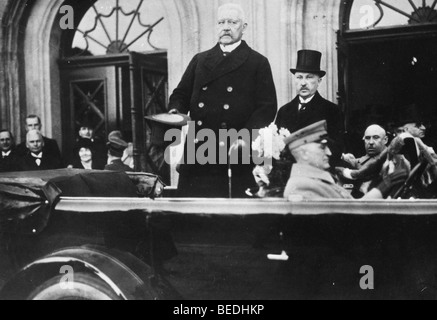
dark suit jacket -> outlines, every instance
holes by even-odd
[[[105,170],[111,171],[122,172],[133,172],[133,169],[126,165],[120,160],[114,160],[116,161],[112,161],[111,164],[105,166]]]
[[[43,137],[44,141],[44,150],[43,148],[44,153],[50,155],[55,158],[62,159],[60,150],[56,140],[47,138],[48,137]],[[27,145],[26,147],[26,142],[24,142],[17,146],[16,152],[18,156],[25,156],[28,152]]]
[[[326,120],[328,125],[328,133],[330,138],[342,144],[343,142],[345,130],[343,113],[339,107],[333,103],[321,97],[321,95],[317,92],[313,99],[307,105],[305,111],[299,111],[300,102],[299,97],[297,97],[289,103],[284,106],[279,110],[276,123],[279,128],[283,127],[287,129],[292,133],[319,121]]]
[[[335,140],[329,145],[333,154],[330,161],[333,168],[339,164],[344,148],[344,137],[345,131],[344,116],[340,108],[335,104],[325,99],[317,92],[312,100],[308,103],[304,111],[299,111],[300,100],[298,96],[279,110],[276,120],[277,128],[286,128],[292,133],[306,127],[319,121],[326,120],[328,128],[328,134],[331,140]]]
[[[41,164],[39,167],[36,163],[36,160],[29,152],[24,156],[21,159],[20,164],[20,171],[32,171],[53,170],[60,169],[63,167],[61,159],[48,154],[43,151],[43,156],[41,160]]]
[[[0,172],[13,172],[18,171],[20,170],[19,161],[19,157],[17,157],[16,152],[13,150],[8,157],[3,158],[0,150]]]

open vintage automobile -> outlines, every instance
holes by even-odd
[[[418,173],[414,172],[399,194],[404,200],[364,201],[287,201],[280,199],[196,199],[167,198],[160,179],[150,175],[92,171],[60,170],[44,172],[1,174],[0,179],[0,220],[1,224],[0,299],[191,299],[195,300],[322,299],[416,299],[437,297],[437,200],[409,199]]]

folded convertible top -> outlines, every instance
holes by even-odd
[[[47,225],[52,210],[55,206],[60,196],[73,197],[138,197],[136,185],[132,182],[127,174],[122,172],[76,170],[64,169],[60,170],[30,172],[8,173],[0,173],[0,231],[29,234],[36,234],[41,232]]]

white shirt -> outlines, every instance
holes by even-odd
[[[240,40],[239,42],[229,45],[225,46],[221,44],[220,43],[220,47],[223,52],[229,53],[233,52],[236,49],[241,45],[242,41]]]
[[[41,166],[43,153],[42,152],[38,154],[32,153],[31,154],[33,158],[34,156],[35,160],[35,161],[38,167]]]
[[[9,152],[3,152],[2,150],[2,157],[4,158],[5,157],[9,157],[12,151],[12,150],[7,151]]]
[[[300,111],[302,107],[302,104],[307,104],[312,101],[312,100],[315,96],[314,94],[313,96],[305,100],[301,97],[299,97],[300,101],[299,110]]]

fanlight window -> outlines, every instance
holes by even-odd
[[[371,29],[376,28],[402,26],[422,24],[428,24],[437,23],[437,0],[355,0],[352,5],[349,23],[349,29],[354,30]]]
[[[75,52],[81,55],[100,55],[124,53],[131,51],[140,52],[145,52],[162,49],[167,49],[169,36],[166,23],[163,23],[165,13],[160,0],[98,0],[87,12],[77,28],[72,47],[73,47]]]

